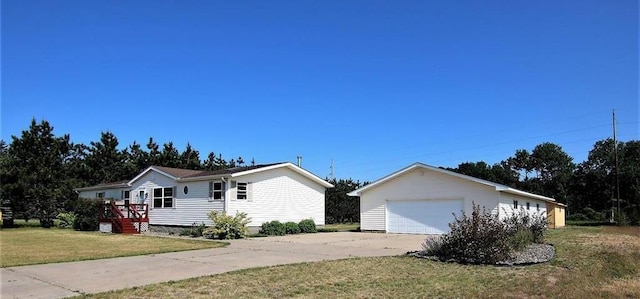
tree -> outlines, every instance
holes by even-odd
[[[572,157],[565,153],[560,146],[552,143],[547,142],[536,146],[532,152],[530,158],[530,166],[537,174],[534,187],[537,190],[529,190],[546,196],[553,197],[560,202],[566,203],[568,194],[568,186],[575,167]]]
[[[202,165],[200,160],[199,153],[198,151],[193,149],[189,143],[187,143],[185,150],[181,153],[180,158],[180,167],[183,168],[189,169],[196,170],[202,169]]]
[[[7,194],[3,193],[14,213],[21,214],[23,218],[28,219],[32,217],[38,218],[43,227],[50,227],[65,201],[65,197],[69,195],[65,183],[64,172],[65,162],[72,157],[73,146],[68,135],[57,137],[53,134],[53,128],[45,119],[38,124],[33,118],[29,129],[22,132],[20,137],[12,136],[12,142],[8,150],[9,158],[7,162],[11,173],[8,175],[19,179],[8,186]]]
[[[178,168],[180,167],[180,155],[177,149],[174,147],[173,142],[168,142],[163,145],[163,149],[161,153],[160,152],[159,166]]]
[[[119,142],[117,138],[111,131],[101,132],[100,141],[90,143],[89,153],[86,159],[87,164],[91,170],[90,183],[93,185],[101,183],[107,183],[127,179],[128,174],[124,170],[124,163],[127,155],[118,149]]]
[[[325,207],[326,219],[326,223],[335,223],[360,222],[360,202],[359,197],[351,197],[346,194],[364,185],[358,181],[354,181],[351,179],[342,179],[338,180],[334,178],[334,179],[328,181],[335,186],[332,188],[328,188],[325,195],[326,201]]]
[[[152,137],[150,137],[148,142],[146,146],[149,151],[148,154],[148,161],[147,161],[150,166],[155,165],[160,166],[161,162],[160,152],[159,149],[159,145],[154,141]]]
[[[126,156],[124,168],[124,172],[126,173],[126,178],[132,178],[139,173],[151,165],[149,155],[147,152],[142,149],[141,145],[134,141],[128,148],[125,152]]]

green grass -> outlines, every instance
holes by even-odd
[[[356,298],[371,297],[408,298],[425,297],[448,298],[560,298],[640,298],[640,228],[592,227],[571,227],[549,232],[548,241],[557,247],[557,257],[550,263],[521,267],[502,267],[467,265],[437,262],[409,257],[389,257],[361,258],[250,269],[211,276],[151,285],[143,287],[91,295],[86,298],[224,298],[228,297],[257,298],[301,297],[308,298]]]
[[[328,224],[324,226],[324,229],[340,231],[356,231],[360,228],[360,223],[343,223],[339,224]]]
[[[0,241],[1,245],[0,258],[0,267],[6,267],[39,264],[108,258],[170,252],[210,248],[225,246],[229,243],[199,240],[192,240],[176,238],[164,238],[139,235],[108,234],[96,232],[80,232],[66,229],[22,228],[0,229]]]

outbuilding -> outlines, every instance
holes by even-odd
[[[472,213],[474,203],[486,211],[499,216],[501,219],[512,215],[515,211],[519,211],[543,217],[551,217],[547,212],[552,212],[554,227],[564,226],[564,205],[556,202],[555,199],[519,190],[500,184],[450,171],[421,163],[414,163],[354,191],[347,195],[360,197],[360,208],[361,230],[394,233],[423,234],[442,234],[449,231],[448,224],[454,220],[454,214],[460,216],[463,210],[468,216]]]

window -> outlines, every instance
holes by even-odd
[[[539,211],[540,209],[540,204],[538,203],[536,203],[536,210]]]
[[[105,192],[97,192],[96,194],[96,198],[103,199],[105,196]]]
[[[123,191],[122,192],[122,199],[126,200],[129,199],[130,199],[130,190],[125,190]]]
[[[173,200],[174,188],[172,187],[168,187],[164,188],[154,188],[153,191],[153,207],[156,208],[169,208],[173,207]]]
[[[183,192],[185,195],[188,194],[189,188],[188,190],[188,186],[184,186],[183,191]]]
[[[237,182],[237,199],[247,199],[247,183],[245,182]]]
[[[526,209],[529,210],[530,208],[530,204],[528,201],[526,204]]]
[[[518,209],[518,201],[517,200],[513,200],[513,207],[514,209]]]
[[[209,199],[216,200],[224,200],[225,187],[225,183],[221,181],[217,181],[213,182],[209,182]]]

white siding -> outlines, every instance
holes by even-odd
[[[487,186],[459,178],[424,169],[415,169],[362,193],[360,198],[361,206],[361,230],[369,230],[386,231],[386,201],[409,200],[462,200],[465,213],[470,214],[472,210],[472,203],[479,205],[494,214],[498,214],[498,194],[493,187]],[[462,211],[450,211],[458,216]]]
[[[149,194],[148,205],[149,203],[149,220],[151,225],[168,225],[187,226],[204,223],[208,226],[212,224],[207,214],[213,210],[224,211],[224,201],[209,201],[208,192],[208,181],[202,181],[183,183],[179,183],[168,177],[158,173],[151,171],[136,181],[132,186],[132,195],[135,199],[136,194],[143,190]],[[153,208],[153,188],[166,187],[177,187],[174,196],[173,208]],[[188,186],[188,194],[184,193],[184,186]]]
[[[121,192],[128,189],[125,189],[116,188],[114,189],[104,189],[98,190],[84,191],[80,191],[79,193],[79,197],[82,198],[88,198],[90,199],[97,198],[97,193],[100,192],[105,192],[105,194],[104,198],[106,199],[110,199],[121,200],[122,194]]]
[[[499,214],[501,219],[512,216],[514,211],[513,201],[516,200],[518,201],[518,210],[520,211],[527,212],[531,215],[537,214],[542,215],[546,217],[547,213],[546,202],[539,200],[522,196],[500,192]],[[530,204],[530,208],[528,211],[525,207],[528,202]],[[539,204],[539,209],[538,211],[535,204]]]
[[[250,193],[253,197],[246,200],[238,200],[232,195],[237,193],[233,190],[227,191],[228,209],[230,215],[234,215],[238,212],[246,212],[251,218],[250,226],[260,226],[263,222],[278,220],[282,222],[291,221],[298,222],[303,219],[312,218],[317,225],[325,225],[325,188],[317,183],[287,168],[277,168],[272,170],[264,171],[230,179],[240,182],[251,182]]]

